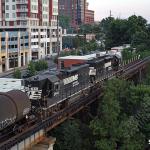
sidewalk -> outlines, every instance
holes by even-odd
[[[14,68],[10,69],[10,70],[0,73],[0,78],[3,78],[13,74],[14,70]],[[19,69],[21,71],[25,70],[26,68],[27,70],[27,66],[22,66],[24,67],[15,67],[15,69]]]
[[[14,68],[10,69],[10,70],[0,73],[0,78],[2,78],[9,77],[9,76],[13,75],[14,69]],[[57,63],[56,65],[51,58],[46,60],[48,64],[48,68],[50,69],[55,68],[57,67]],[[27,69],[27,64],[26,66],[20,67],[15,67],[15,69],[20,69],[18,70],[23,71]],[[11,78],[12,77],[10,77],[10,78]]]

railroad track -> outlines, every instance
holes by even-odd
[[[45,120],[41,121],[42,122],[37,122],[36,124],[25,130],[23,132],[16,135],[12,137],[6,141],[2,142],[0,145],[0,150],[6,150],[10,148],[16,144],[30,136],[32,134],[33,134],[42,129],[49,130],[53,128],[65,120],[70,116],[71,116],[82,109],[82,108],[90,103],[92,103],[96,99],[99,94],[99,89],[95,90],[94,91],[91,95],[80,99],[69,106],[67,107],[63,110],[53,115]]]
[[[96,86],[98,85],[97,84],[94,86],[89,87],[92,89],[92,90],[89,95],[79,99],[64,109],[51,116],[44,120],[40,121],[39,120],[34,124],[28,128],[27,128],[22,132],[7,138],[7,140],[2,141],[0,144],[0,150],[5,150],[9,149],[16,144],[22,141],[31,135],[42,129],[44,129],[47,131],[55,127],[59,124],[65,120],[70,116],[74,114],[79,111],[87,105],[91,103],[96,100],[100,93],[101,88]],[[136,68],[136,69],[140,66],[141,66],[150,62],[150,57],[148,57],[142,60],[137,60],[120,68],[120,70],[116,72],[111,73],[109,77],[107,74],[105,79],[104,77],[104,80],[109,78],[110,77],[114,75],[115,77],[116,73],[117,73],[123,69],[122,75],[130,71],[134,69],[132,68]],[[103,80],[99,81],[99,82],[103,81]]]

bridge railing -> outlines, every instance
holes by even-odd
[[[47,119],[40,122],[36,124],[22,133],[13,138],[9,139],[3,143],[0,143],[0,149],[3,150],[11,148],[11,147],[20,142],[24,140],[32,135],[37,134],[35,133],[41,131],[39,130],[48,129],[46,130],[50,129],[54,128],[54,127],[62,122],[66,119],[71,115],[75,113],[96,99],[99,94],[100,96],[100,88],[94,87],[95,86],[91,87],[93,90],[89,92],[89,95],[80,99],[69,106],[65,108],[61,111],[58,112],[47,118]],[[150,56],[142,60],[137,59],[140,61],[139,62],[133,63],[132,62],[134,62],[137,60],[136,58],[132,59],[131,63],[130,63],[129,67],[127,64],[126,69],[131,69],[137,65],[142,65],[150,62]],[[108,79],[111,77],[115,76],[115,73],[117,72],[108,72],[110,73],[106,74],[102,77],[101,76],[101,81],[106,80],[104,79]],[[123,73],[124,75],[124,72]],[[95,93],[92,93],[93,92]]]
[[[140,55],[136,55],[138,56],[135,56],[129,59],[125,60],[122,61],[121,65],[124,66],[133,62],[140,60]]]

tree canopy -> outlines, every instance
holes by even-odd
[[[104,97],[100,103],[98,111],[98,116],[91,122],[90,127],[92,129],[96,139],[95,143],[95,147],[99,150],[111,150],[115,149],[124,150],[140,150],[144,149],[147,143],[147,139],[149,138],[149,134],[150,130],[148,122],[149,122],[150,118],[149,119],[150,111],[149,107],[150,101],[149,88],[140,88],[132,85],[132,84],[125,81],[117,80],[111,80],[113,81],[109,81],[106,85]],[[146,132],[149,131],[148,133]]]
[[[143,50],[150,46],[149,43],[150,39],[149,30],[150,32],[146,19],[140,16],[132,15],[134,16],[131,16],[127,19],[123,19],[110,17],[106,18],[101,21],[100,26],[102,29],[102,31],[105,35],[105,43],[107,48],[110,48],[114,46],[119,46],[123,44],[132,44],[133,47],[139,47],[138,50]]]

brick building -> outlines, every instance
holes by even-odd
[[[88,9],[89,3],[86,3],[85,12],[85,24],[94,24],[94,12],[95,11],[91,10]]]
[[[70,25],[71,26],[75,28],[77,28],[79,25],[84,24],[85,16],[85,8],[86,0],[59,0],[59,15],[66,16],[68,16],[70,19],[71,20]]]

